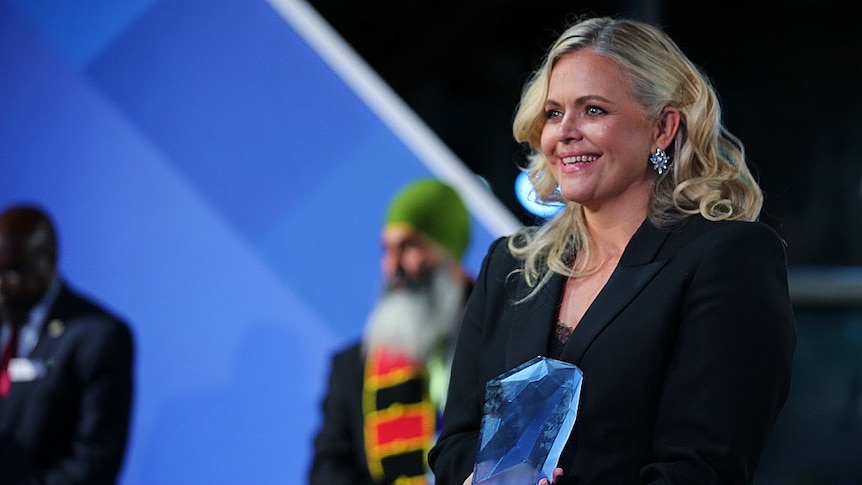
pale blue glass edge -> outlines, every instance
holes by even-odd
[[[543,356],[537,356],[501,374],[488,382],[486,386],[496,382],[501,382],[516,375],[543,361],[548,366],[559,368],[570,368],[576,372],[573,381],[572,404],[564,419],[540,470],[541,476],[536,479],[546,478],[551,479],[553,472],[572,431],[576,420],[583,380],[583,373],[577,365],[567,362]],[[492,477],[479,481],[475,473],[476,467],[474,464],[474,475],[472,481],[472,485],[509,485]],[[483,438],[480,433],[480,445]],[[542,375],[550,374],[546,371]]]
[[[551,480],[552,476],[566,443],[571,435],[577,416],[583,379],[583,373],[579,367],[573,366],[576,373],[572,401],[574,405],[570,407],[566,417],[561,425],[560,430],[555,439],[542,468],[543,477]]]

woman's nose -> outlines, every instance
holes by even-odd
[[[564,142],[579,139],[582,137],[579,125],[576,118],[571,113],[566,113],[560,121],[558,128],[558,139]]]

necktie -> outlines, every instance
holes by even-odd
[[[8,341],[3,351],[2,358],[0,361],[0,398],[4,398],[8,395],[11,384],[11,379],[8,370],[9,362],[14,357],[17,352],[18,342],[19,338],[20,326],[16,325],[11,325],[12,332]]]

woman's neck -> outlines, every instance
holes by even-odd
[[[593,212],[585,212],[585,222],[591,238],[594,244],[596,262],[608,259],[619,259],[631,238],[647,217],[646,208],[642,210],[634,210],[622,211],[613,214]]]

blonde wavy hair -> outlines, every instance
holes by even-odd
[[[516,140],[529,146],[528,165],[525,169],[534,187],[537,200],[548,203],[565,203],[563,210],[555,217],[540,226],[520,229],[509,241],[509,250],[523,261],[522,274],[532,291],[527,298],[535,294],[554,273],[576,278],[596,270],[588,265],[593,244],[588,233],[580,204],[564,201],[549,170],[549,163],[540,150],[540,139],[545,121],[544,108],[551,71],[561,57],[581,49],[587,49],[614,60],[627,75],[635,97],[648,115],[657,120],[665,107],[672,106],[680,111],[680,128],[667,151],[671,158],[670,170],[658,176],[649,202],[648,217],[656,226],[667,227],[698,213],[708,220],[756,220],[762,207],[762,192],[746,164],[743,144],[723,126],[718,98],[712,84],[664,32],[649,24],[633,20],[602,17],[585,19],[567,28],[551,47],[540,66],[525,85],[513,122],[513,134]],[[582,253],[583,264],[573,266],[576,253]],[[646,165],[649,154],[643,154]]]

